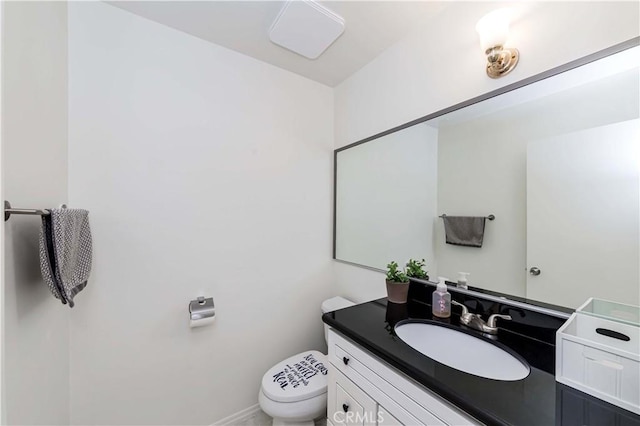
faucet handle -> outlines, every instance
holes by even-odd
[[[454,305],[461,307],[462,311],[461,315],[462,317],[470,315],[469,314],[468,308],[465,305],[454,300],[451,300],[451,304]]]
[[[487,322],[487,326],[492,328],[496,328],[496,320],[499,318],[506,320],[512,320],[512,317],[509,315],[496,314],[492,314],[489,318]]]

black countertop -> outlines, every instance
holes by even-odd
[[[385,298],[328,313],[323,315],[323,321],[356,343],[487,425],[585,425],[640,426],[639,416],[556,382],[554,374],[555,345],[503,329],[491,339],[499,346],[525,359],[531,367],[530,376],[518,381],[499,381],[480,377],[451,368],[432,359],[415,350],[400,340],[393,331],[395,324],[403,320],[412,319],[434,322],[461,329],[480,338],[487,339],[483,334],[459,325],[459,316],[454,313],[449,319],[444,320],[432,317],[430,305],[413,300],[405,304],[388,303]]]

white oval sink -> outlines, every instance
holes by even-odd
[[[414,349],[442,364],[467,373],[486,378],[505,381],[514,381],[523,379],[529,375],[530,367],[506,351],[493,344],[460,331],[446,327],[433,324],[409,322],[398,324],[395,328],[395,332],[398,337]]]

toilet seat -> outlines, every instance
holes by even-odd
[[[290,357],[275,365],[263,375],[261,390],[265,397],[274,402],[289,403],[310,399],[327,393],[327,385],[328,363],[326,355],[316,351],[306,351]]]

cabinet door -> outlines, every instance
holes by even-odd
[[[387,411],[383,407],[379,405],[378,407],[377,426],[398,426],[403,424],[399,420],[394,417]]]
[[[377,403],[357,386],[342,374],[334,368],[331,368],[329,373],[327,415],[329,421],[334,425],[360,425],[375,426],[377,423]]]

